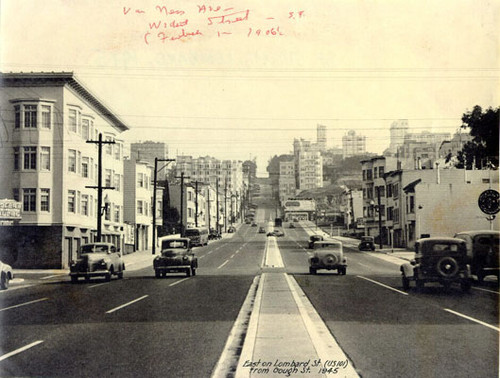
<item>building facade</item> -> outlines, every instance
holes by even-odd
[[[16,268],[68,268],[70,261],[76,259],[79,245],[96,240],[98,212],[102,214],[102,240],[113,243],[119,248],[123,248],[123,142],[118,135],[129,128],[112,111],[83,86],[73,73],[13,73],[0,75],[0,103],[4,116],[4,123],[11,138],[0,147],[2,155],[0,170],[0,198],[11,198],[22,203],[21,219],[17,225],[1,229],[2,244],[8,247],[9,259]],[[97,209],[97,189],[100,167],[102,174],[103,186],[114,188],[103,190],[103,208]],[[98,167],[99,136],[110,144],[102,144],[102,166]]]
[[[343,158],[346,158],[359,155],[362,155],[366,153],[366,137],[361,135],[357,135],[354,130],[350,130],[347,134],[342,137]]]
[[[168,145],[162,142],[146,141],[144,142],[130,143],[130,157],[132,160],[145,161],[150,163],[154,167],[155,158],[162,159],[168,159]],[[161,169],[157,174],[157,180],[164,180],[166,176],[167,169]],[[163,165],[164,163],[160,163]]]
[[[279,196],[281,204],[289,198],[295,197],[296,193],[295,180],[295,165],[293,160],[291,161],[280,162],[279,187]]]

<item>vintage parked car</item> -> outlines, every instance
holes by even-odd
[[[257,223],[253,222],[251,225],[251,227],[257,227]]]
[[[470,267],[467,263],[466,244],[463,240],[457,238],[441,237],[433,237],[416,240],[415,244],[415,259],[409,262],[404,263],[400,268],[402,275],[402,283],[404,290],[410,289],[410,281],[415,281],[418,288],[422,288],[428,282],[438,282],[447,288],[454,282],[460,283],[462,291],[467,291],[471,288]]]
[[[87,282],[91,277],[104,276],[107,282],[111,280],[112,275],[116,275],[119,279],[123,278],[123,273],[125,269],[125,264],[119,250],[111,243],[97,242],[95,243],[85,244],[80,247],[77,260],[70,263],[70,276],[73,283],[77,282],[79,277],[84,277]]]
[[[295,227],[294,223],[290,223],[289,226],[289,228],[295,228]]]
[[[374,237],[370,236],[363,236],[358,246],[358,249],[361,251],[366,250],[370,250],[374,251],[375,249]]]
[[[233,226],[230,226],[227,231],[229,233],[234,233],[236,230],[237,229]]]
[[[468,262],[471,266],[471,273],[477,276],[479,283],[483,283],[484,277],[491,275],[497,276],[497,280],[500,280],[499,246],[500,232],[498,231],[493,231],[485,230],[483,231],[466,231],[455,234],[455,238],[463,239],[466,242]]]
[[[328,241],[318,241],[314,242],[313,253],[309,258],[309,270],[310,274],[316,274],[318,269],[337,270],[337,274],[346,275],[347,261],[343,254],[343,246],[341,242],[333,240]]]
[[[309,249],[313,249],[314,243],[319,241],[323,241],[324,240],[323,236],[316,234],[314,235],[312,235],[309,237],[308,246]]]
[[[13,279],[14,277],[13,271],[11,266],[7,264],[0,261],[0,290],[4,290],[8,289],[9,285],[9,281]]]
[[[259,227],[258,233],[265,233],[265,228],[263,227]]]
[[[191,247],[191,242],[189,238],[167,237],[161,240],[161,255],[156,257],[153,261],[153,266],[156,278],[165,277],[168,272],[185,272],[187,277],[196,275],[196,270],[198,266],[198,261]]]

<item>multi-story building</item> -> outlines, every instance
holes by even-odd
[[[280,162],[279,185],[279,196],[281,204],[288,199],[296,196],[295,175],[295,165],[293,160],[287,161]]]
[[[124,175],[125,179],[124,200],[124,222],[133,226],[134,232],[134,244],[125,246],[127,252],[151,248],[153,215],[152,210],[153,184],[152,185],[153,166],[147,161],[141,161],[133,159],[129,159],[124,161]],[[162,192],[157,190],[157,221],[158,219],[158,207],[161,211],[162,196]]]
[[[2,157],[0,164],[0,198],[10,198],[22,202],[22,218],[17,225],[2,228],[0,244],[8,246],[9,259],[17,268],[67,268],[70,261],[76,258],[78,247],[82,244],[96,240],[98,212],[103,214],[101,240],[113,243],[123,249],[123,141],[117,137],[128,128],[112,111],[83,86],[73,73],[57,73],[10,73],[0,74],[0,104],[4,126],[10,138],[0,146]],[[102,186],[114,188],[103,190],[103,208],[97,209],[97,189],[99,169],[102,168]],[[102,166],[98,167],[99,136],[110,144],[102,144]]]
[[[196,219],[195,220],[196,200],[196,196],[195,189],[192,185],[188,184],[181,185],[177,184],[173,184],[169,186],[170,194],[170,203],[172,207],[176,208],[178,212],[184,229],[187,228],[195,227]],[[180,223],[175,232],[182,232]],[[181,194],[181,187],[182,189],[182,196]],[[183,201],[181,203],[181,196]]]
[[[321,153],[318,149],[316,144],[314,144],[309,141],[302,139],[294,139],[294,163],[296,187],[297,190],[305,190],[323,187],[323,163]]]
[[[168,159],[168,145],[162,142],[146,141],[144,142],[138,142],[130,144],[130,158],[134,160],[145,161],[150,163],[154,167],[155,158],[162,159]],[[167,169],[162,169],[157,174],[157,180],[164,180],[166,176]]]
[[[326,126],[317,124],[317,147],[320,152],[322,152],[326,151],[327,143],[327,137]]]
[[[361,161],[362,169],[363,214],[365,231],[365,235],[370,236],[378,236],[382,230],[382,239],[386,240],[385,229],[379,227],[381,223],[385,221],[385,206],[386,186],[384,177],[386,172],[399,168],[397,158],[378,156],[370,159]]]
[[[366,153],[366,137],[361,135],[357,135],[354,130],[350,130],[347,134],[342,137],[343,159],[353,156],[362,155]]]
[[[320,188],[323,186],[323,166],[321,153],[318,151],[301,151],[299,154],[298,171],[299,169],[299,190],[307,190],[311,189]]]

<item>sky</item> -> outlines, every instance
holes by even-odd
[[[128,142],[151,140],[167,142],[172,158],[179,154],[243,160],[257,158],[259,176],[264,176],[270,156],[292,152],[294,138],[316,139],[316,125],[327,126],[327,147],[341,147],[342,136],[352,129],[367,137],[367,152],[380,153],[389,145],[389,127],[394,120],[408,119],[411,132],[429,131],[454,133],[461,126],[461,115],[478,104],[484,108],[499,106],[500,72],[499,56],[500,0],[328,0],[303,1],[293,0],[185,1],[113,0],[3,0],[0,4],[0,72],[72,71],[83,84],[131,128],[121,136]]]

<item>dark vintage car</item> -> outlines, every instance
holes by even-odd
[[[374,251],[375,249],[374,237],[370,236],[363,236],[358,246],[359,251],[368,250]]]
[[[230,226],[227,231],[229,233],[234,233],[236,230],[237,229],[233,226]]]
[[[448,287],[455,282],[459,283],[463,291],[467,291],[471,288],[470,267],[467,263],[466,245],[464,241],[458,238],[436,237],[420,239],[415,242],[415,259],[402,265],[400,269],[402,274],[402,283],[404,290],[410,289],[410,281],[415,281],[417,288],[423,288],[426,282],[438,282],[444,286]]]
[[[259,227],[258,233],[265,233],[266,232],[264,227],[260,226],[262,227]]]
[[[73,283],[77,282],[79,277],[84,277],[87,282],[91,277],[104,276],[107,282],[111,280],[112,275],[116,275],[119,279],[123,278],[123,273],[125,269],[125,265],[120,252],[112,243],[97,242],[95,243],[85,244],[80,247],[77,260],[70,263],[70,276]]]
[[[191,243],[189,238],[167,237],[161,240],[161,255],[156,257],[153,261],[153,265],[156,278],[165,277],[168,272],[181,272],[186,274],[186,276],[195,276],[198,265],[198,261],[191,247]]]
[[[323,236],[316,234],[309,236],[308,247],[309,249],[313,249],[314,243],[319,241],[323,241],[324,240]]]
[[[482,283],[485,276],[493,275],[497,277],[497,280],[500,280],[499,246],[500,232],[498,231],[482,230],[484,231],[466,231],[455,234],[455,238],[463,239],[466,243],[468,261],[471,266],[471,273],[477,277],[479,283]]]
[[[251,225],[251,227],[257,227],[257,223],[253,222]]]
[[[290,223],[289,226],[289,228],[295,228],[295,227],[294,223]]]
[[[7,264],[0,261],[0,290],[4,290],[8,289],[9,285],[9,281],[13,279],[14,277],[13,271],[10,265]]]
[[[310,274],[316,274],[318,269],[337,270],[337,274],[346,275],[347,261],[343,254],[343,246],[341,242],[332,240],[327,241],[317,241],[314,243],[312,256],[309,257],[309,270]]]

